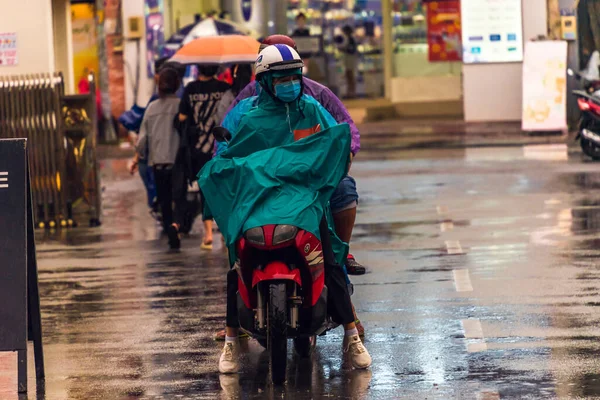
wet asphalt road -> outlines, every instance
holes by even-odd
[[[434,149],[413,149],[402,152],[370,149],[352,167],[363,199],[351,251],[370,268],[368,275],[353,278],[355,288],[354,303],[367,331],[366,344],[374,359],[371,371],[350,371],[342,361],[340,329],[320,339],[313,361],[297,360],[290,351],[287,387],[281,389],[269,387],[267,354],[252,340],[243,358],[245,367],[238,377],[219,377],[216,366],[221,346],[211,338],[223,324],[226,262],[220,247],[209,253],[201,251],[198,231],[185,240],[180,254],[171,254],[145,210],[141,182],[127,175],[124,160],[103,161],[105,224],[97,229],[82,228],[38,238],[39,261],[47,377],[44,391],[37,398],[58,399],[324,399],[523,399],[600,397],[600,165],[584,161],[579,153],[568,155],[564,145]],[[17,398],[7,390],[12,376],[6,367],[0,370],[0,399]],[[5,353],[0,360],[11,360]]]

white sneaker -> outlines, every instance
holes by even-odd
[[[362,342],[358,334],[351,336],[345,336],[344,338],[343,351],[349,355],[352,366],[357,369],[366,369],[371,365],[372,361],[371,357]]]
[[[219,362],[219,369],[220,373],[227,374],[237,373],[239,370],[239,343],[237,340],[233,342],[226,342],[222,351]]]

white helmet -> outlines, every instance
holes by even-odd
[[[269,71],[279,71],[303,68],[304,64],[298,52],[288,45],[282,44],[276,44],[267,47],[259,53],[259,55],[255,63],[255,72],[256,76]]]

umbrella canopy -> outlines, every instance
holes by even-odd
[[[208,18],[198,23],[191,29],[182,42],[184,45],[199,37],[218,36],[225,35],[244,34],[244,32],[232,23],[228,21],[217,20],[212,18]]]
[[[227,35],[223,36],[201,37],[194,40],[183,46],[170,60],[171,61],[183,64],[219,64],[242,63],[253,63],[257,56],[260,45],[258,41],[248,36],[238,35]]]
[[[260,37],[257,33],[233,22],[211,18],[208,18],[201,21],[185,26],[172,36],[169,39],[165,44],[162,49],[161,55],[167,57],[171,57],[180,49],[182,45],[190,42],[197,38],[202,37],[238,34],[248,35],[255,38]]]
[[[194,23],[185,26],[179,30],[179,31],[174,34],[167,40],[166,45],[172,45],[180,47],[187,36],[193,29],[197,24],[198,23]]]

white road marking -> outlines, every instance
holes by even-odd
[[[500,395],[498,391],[492,390],[484,390],[478,393],[478,400],[500,400]]]
[[[465,333],[465,338],[474,339],[484,339],[481,323],[479,319],[466,319],[461,321],[462,326]]]
[[[552,205],[558,205],[562,203],[561,200],[555,199],[549,199],[544,201],[545,205],[551,206]]]
[[[453,269],[453,275],[455,287],[457,292],[466,292],[473,291],[473,288],[471,282],[469,271],[468,269]]]
[[[478,341],[480,342],[471,343],[467,344],[467,352],[469,353],[473,353],[487,351],[488,349],[487,344],[483,341]]]
[[[7,184],[0,184],[0,188],[7,188],[10,186]]]
[[[0,172],[0,176],[8,176],[8,172],[4,171],[5,172],[1,171]]]
[[[532,145],[523,147],[523,154],[526,159],[540,160],[555,161],[561,161],[568,160],[568,149],[566,144],[555,144],[553,145]]]
[[[447,251],[449,255],[455,255],[464,254],[464,253],[459,241],[447,241],[445,242],[447,250]]]
[[[440,224],[440,228],[441,232],[446,232],[451,231],[454,229],[454,225],[453,222],[443,222]]]

